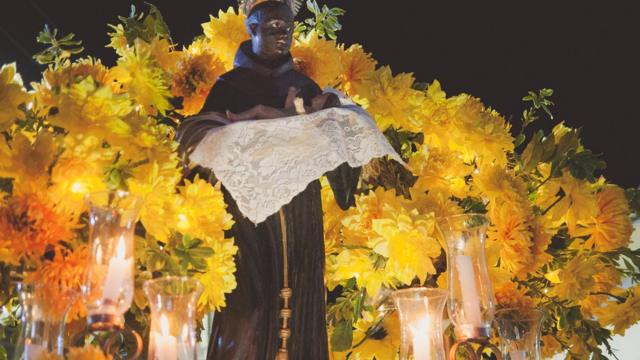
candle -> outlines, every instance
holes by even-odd
[[[103,299],[117,302],[123,286],[127,282],[131,280],[131,268],[133,264],[133,259],[130,257],[125,259],[126,253],[125,240],[122,236],[119,240],[116,251],[116,256],[111,258],[108,266],[107,275],[103,284]]]
[[[509,351],[510,360],[526,360],[526,354],[524,350],[513,350]]]
[[[463,306],[465,323],[460,325],[469,325],[477,327],[482,326],[482,319],[480,307],[481,303],[476,283],[476,278],[471,257],[466,255],[456,255],[456,262],[462,295]]]
[[[431,336],[430,332],[431,326],[431,320],[429,316],[425,316],[414,323],[410,327],[412,333],[413,345],[413,355],[415,360],[431,360]]]
[[[156,360],[176,360],[178,357],[178,342],[176,337],[170,335],[169,327],[169,323],[167,318],[165,314],[162,314],[160,320],[161,329],[161,333],[157,332],[153,332],[154,344],[155,345],[154,358]]]

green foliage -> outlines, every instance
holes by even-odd
[[[554,105],[553,101],[547,99],[553,95],[553,89],[542,88],[537,93],[533,91],[529,91],[527,95],[522,98],[523,101],[532,103],[531,108],[523,112],[522,121],[523,119],[523,126],[527,127],[526,126],[539,119],[539,117],[536,112],[541,109],[553,120],[553,115],[551,112],[550,107]]]
[[[321,37],[335,40],[337,37],[337,32],[343,28],[339,22],[338,17],[343,15],[347,12],[340,8],[330,8],[325,5],[323,5],[321,9],[316,0],[307,0],[307,8],[313,16],[297,24],[296,33],[307,34],[313,30]]]
[[[84,51],[81,40],[74,40],[75,34],[71,33],[65,35],[58,39],[58,28],[51,31],[46,24],[43,29],[36,38],[37,42],[43,44],[48,45],[48,47],[34,55],[34,59],[40,64],[59,64],[64,60],[69,58]]]
[[[147,242],[147,250],[143,257],[148,271],[165,275],[191,275],[206,271],[208,266],[206,260],[214,254],[213,248],[207,247],[203,240],[180,234],[174,234],[170,238],[167,244],[150,239]]]
[[[159,10],[155,5],[145,2],[145,4],[149,7],[149,11],[146,16],[142,11],[137,15],[135,6],[131,4],[131,9],[129,17],[118,16],[118,18],[121,22],[124,29],[124,35],[129,45],[133,45],[137,37],[147,42],[151,42],[156,36],[163,38],[170,38],[170,31]],[[110,24],[109,26],[118,32],[118,27]]]
[[[625,190],[626,197],[629,203],[629,206],[632,213],[636,213],[635,214],[636,217],[640,217],[640,188],[630,188]]]
[[[105,169],[104,174],[104,181],[110,189],[121,189],[126,190],[127,186],[126,181],[133,176],[132,171],[137,167],[148,163],[149,159],[145,159],[137,162],[133,162],[130,160],[121,160],[121,153],[118,153],[112,164]]]
[[[366,297],[364,290],[355,290],[355,279],[352,279],[348,287],[343,290],[341,296],[336,299],[335,303],[328,308],[327,313],[327,319],[329,324],[333,325],[334,329],[331,338],[331,348],[335,351],[346,351],[352,348],[353,336],[353,324],[361,317],[361,313],[366,309],[364,302]]]

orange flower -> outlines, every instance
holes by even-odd
[[[44,300],[42,306],[45,317],[55,320],[60,320],[67,312],[67,322],[85,316],[86,310],[83,305],[79,290],[84,280],[85,272],[88,267],[88,250],[85,245],[73,251],[60,248],[56,250],[53,260],[46,260],[34,271],[27,274],[24,282],[36,285],[37,296]]]
[[[4,262],[15,264],[24,259],[31,263],[40,258],[48,248],[63,240],[68,240],[72,235],[72,230],[74,226],[72,219],[59,212],[51,202],[43,196],[35,194],[27,194],[11,198],[0,210],[0,248],[7,250],[0,253]]]
[[[577,230],[579,235],[590,235],[590,239],[585,244],[594,246],[599,251],[609,251],[628,246],[633,228],[629,215],[630,211],[623,189],[614,185],[609,185],[597,194],[596,198],[598,210],[597,215],[587,222],[587,228]]]

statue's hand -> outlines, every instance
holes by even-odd
[[[229,120],[236,121],[252,120],[265,119],[270,119],[284,117],[293,115],[293,113],[287,109],[279,109],[264,105],[257,105],[250,109],[240,113],[234,113],[227,111],[226,115]]]

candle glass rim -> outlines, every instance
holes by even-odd
[[[497,321],[517,322],[530,321],[538,321],[542,322],[547,314],[544,311],[538,308],[526,308],[511,307],[499,309],[494,312],[494,320]],[[510,312],[519,312],[520,316],[517,318],[510,318],[500,317],[501,314],[509,313]],[[529,315],[531,316],[524,316]]]
[[[192,277],[184,276],[168,275],[152,279],[146,280],[143,285],[143,289],[146,294],[150,296],[150,291],[157,290],[157,293],[173,297],[185,297],[192,296],[195,294],[199,294],[203,291],[204,287],[200,281]],[[182,293],[168,293],[162,290],[162,284],[170,284],[173,283],[179,282],[188,286],[192,286],[191,291]]]
[[[84,194],[83,198],[86,204],[91,207],[110,209],[126,211],[131,211],[137,213],[140,209],[142,207],[143,197],[139,195],[126,190],[118,189],[105,189],[107,190],[102,190],[90,192]],[[126,198],[133,199],[132,204],[126,207],[118,206],[104,205],[100,205],[93,201],[97,196],[104,194],[112,194],[110,193],[116,194],[122,199]]]
[[[449,215],[447,216],[436,218],[436,222],[441,231],[453,230],[458,229],[450,224],[452,224],[451,219],[474,218],[478,218],[483,219],[482,223],[474,225],[467,226],[463,229],[467,230],[478,229],[476,228],[487,227],[490,223],[490,219],[486,213],[465,213],[461,214]]]
[[[443,289],[439,288],[415,287],[400,289],[394,291],[391,295],[393,299],[399,299],[418,300],[418,298],[411,298],[409,295],[414,293],[427,292],[430,294],[434,294],[437,296],[432,296],[432,298],[440,298],[442,297],[447,298],[449,294],[448,295],[448,290]]]

